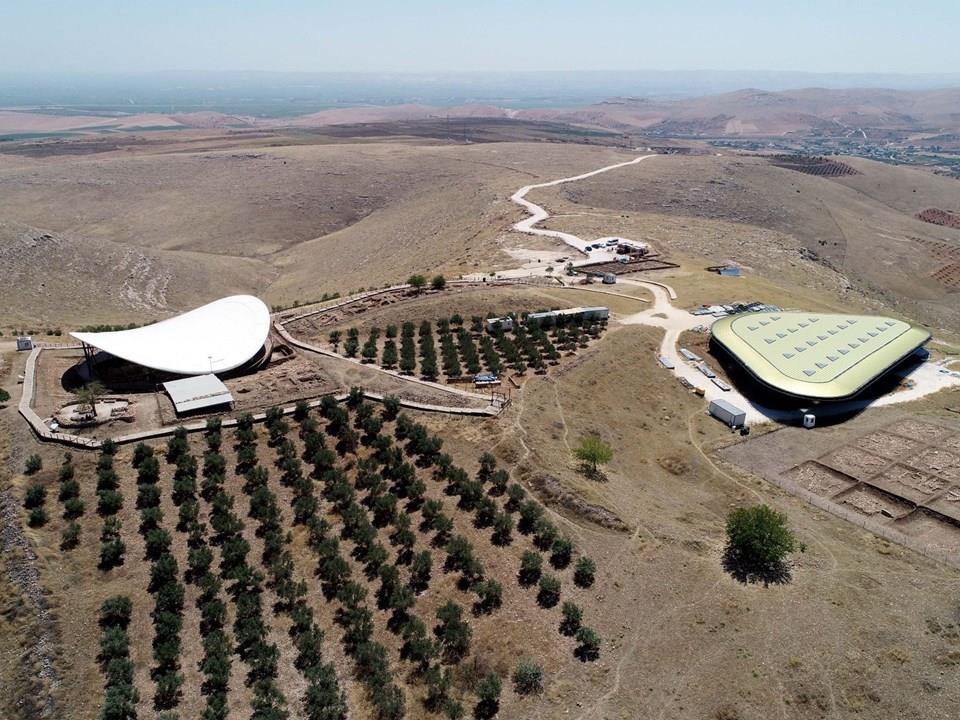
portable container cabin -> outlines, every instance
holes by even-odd
[[[732,428],[742,427],[745,423],[746,417],[746,412],[731,403],[723,399],[717,399],[710,402],[708,410],[711,415],[722,421]]]

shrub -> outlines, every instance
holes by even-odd
[[[175,464],[183,456],[188,452],[189,448],[187,438],[187,432],[184,427],[180,426],[175,429],[173,436],[168,441],[167,446],[166,459],[168,463]]]
[[[481,528],[491,527],[498,513],[496,503],[489,497],[484,496],[477,501],[476,506],[474,523],[476,527]]]
[[[132,603],[128,596],[114,596],[106,600],[101,606],[99,617],[99,623],[101,627],[106,627],[117,626],[125,628],[128,626],[132,610]]]
[[[493,718],[497,713],[499,709],[499,701],[502,689],[502,683],[500,677],[495,673],[489,673],[479,683],[477,689],[478,702],[475,708],[475,717],[485,719]]]
[[[103,490],[98,493],[97,513],[102,516],[108,516],[116,514],[122,508],[123,502],[123,497],[117,490]]]
[[[31,509],[42,507],[46,501],[47,491],[45,487],[39,484],[33,484],[27,488],[24,499],[24,508]]]
[[[566,636],[573,636],[580,629],[582,622],[582,610],[574,603],[570,601],[565,601],[562,606],[562,619],[560,625],[560,633]]]
[[[432,542],[435,546],[444,546],[448,542],[450,534],[454,526],[453,520],[442,512],[433,521],[433,528],[435,532]]]
[[[24,473],[27,475],[32,475],[38,472],[42,469],[42,458],[37,454],[32,454],[26,459]]]
[[[542,517],[536,521],[534,531],[534,544],[540,549],[545,551],[551,549],[559,534],[555,526],[549,521]]]
[[[395,419],[399,413],[401,407],[399,398],[392,395],[386,395],[383,399],[383,417],[385,421],[391,421]]]
[[[148,531],[145,536],[145,549],[147,558],[153,560],[157,559],[169,552],[172,540],[169,532],[161,528],[155,528]]]
[[[447,698],[443,704],[444,717],[448,720],[460,720],[464,717],[465,713],[462,703],[452,698]]]
[[[468,624],[462,619],[462,608],[451,600],[438,609],[436,615],[439,622],[434,631],[446,660],[452,662],[456,661],[468,654],[472,635],[472,631]]]
[[[70,550],[76,548],[79,544],[81,532],[81,528],[79,524],[75,522],[70,522],[64,529],[61,535],[61,539],[60,546],[61,550]]]
[[[112,539],[103,540],[101,544],[99,561],[98,566],[101,570],[108,570],[123,564],[123,556],[125,552],[125,544],[118,538],[110,538]]]
[[[526,496],[526,492],[522,486],[517,483],[511,483],[507,489],[508,500],[504,508],[509,512],[515,512],[520,508],[522,503]]]
[[[432,565],[432,557],[430,551],[424,550],[413,557],[410,567],[409,584],[411,588],[414,592],[421,592],[427,588],[431,579]]]
[[[78,497],[71,497],[65,501],[63,518],[70,520],[74,520],[83,515],[85,508],[84,502]]]
[[[34,507],[29,511],[27,520],[29,527],[35,528],[44,526],[48,520],[48,516],[45,510],[41,507]]]
[[[518,530],[525,535],[529,534],[535,530],[537,523],[541,518],[543,514],[543,509],[535,500],[526,500],[520,507],[520,519],[518,525]]]
[[[575,638],[579,645],[575,650],[575,656],[583,661],[593,661],[599,658],[600,637],[590,628],[583,625],[577,632]]]
[[[494,531],[491,539],[493,543],[498,546],[505,546],[510,544],[512,540],[513,519],[511,515],[503,512],[498,512],[493,519],[493,525]]]
[[[73,480],[75,476],[75,469],[70,460],[66,460],[61,466],[58,472],[58,479],[62,484]],[[70,457],[70,453],[66,453],[66,457]]]
[[[507,490],[509,479],[509,475],[507,471],[502,469],[497,469],[491,473],[489,479],[490,487],[489,492],[491,495],[498,496],[503,495]]]
[[[465,537],[458,535],[452,538],[447,544],[446,549],[447,555],[444,567],[445,571],[461,571],[468,567],[474,559],[474,554],[472,545]]]
[[[141,442],[135,446],[133,455],[132,464],[134,468],[139,468],[143,461],[149,457],[153,457],[153,448]]]
[[[528,587],[538,582],[542,573],[542,558],[540,554],[533,551],[524,551],[521,557],[521,565],[518,577],[519,581],[522,586]]]
[[[71,478],[61,481],[60,489],[58,494],[58,498],[62,503],[72,498],[78,498],[80,491],[79,482]],[[72,465],[64,465],[60,469],[68,468],[72,469]]]
[[[551,565],[558,569],[564,569],[570,564],[574,545],[572,540],[566,537],[556,538],[552,546],[550,558]]]
[[[529,660],[521,660],[517,665],[513,673],[512,678],[515,692],[519,695],[527,695],[539,693],[542,689],[543,673],[542,667]]]
[[[559,579],[552,575],[547,574],[542,576],[539,581],[539,589],[537,597],[538,604],[545,608],[550,608],[555,606],[559,601],[561,584]]]
[[[581,557],[576,564],[574,576],[574,582],[578,587],[587,588],[593,585],[596,567],[594,562],[590,559],[585,557]]]
[[[10,400],[10,396],[8,392],[0,387],[0,404],[6,403]]]
[[[436,649],[432,641],[427,636],[426,628],[422,620],[414,616],[409,618],[401,630],[403,641],[401,648],[401,657],[418,665],[422,670],[426,670],[429,663],[434,657],[436,653]]]
[[[477,615],[491,612],[501,606],[502,602],[502,585],[494,579],[487,579],[476,584],[474,590],[477,596],[477,600],[472,611]]]
[[[446,280],[444,276],[440,274],[436,274],[431,280],[431,287],[435,290],[443,290],[446,286]]]

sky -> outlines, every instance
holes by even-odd
[[[955,40],[960,22],[960,3],[955,0],[762,0],[578,0],[487,0],[472,2],[417,0],[267,0],[161,0],[3,0],[0,4],[0,72],[146,72],[168,70],[225,70],[401,72],[579,70],[761,70],[864,73],[943,73],[960,71],[960,43]]]

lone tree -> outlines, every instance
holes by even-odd
[[[105,389],[101,383],[97,381],[92,381],[80,387],[74,391],[75,398],[78,405],[81,409],[86,408],[96,418],[96,401],[98,397],[105,394]]]
[[[426,277],[420,274],[414,274],[409,277],[407,282],[419,294],[422,289],[426,286],[427,282]]]
[[[432,289],[437,290],[443,290],[446,286],[446,281],[445,277],[441,274],[436,274],[431,280],[431,285]]]
[[[765,504],[733,510],[727,517],[726,530],[728,541],[724,557],[726,568],[743,582],[756,577],[766,583],[787,580],[788,573],[784,562],[787,555],[796,548],[795,537],[788,527],[786,515],[777,512]]]
[[[587,474],[595,477],[598,473],[598,466],[606,464],[612,459],[613,451],[611,447],[596,435],[588,435],[583,437],[579,446],[573,450],[574,455],[581,463]]]

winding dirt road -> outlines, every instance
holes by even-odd
[[[526,199],[526,194],[535,189],[550,187],[586,179],[610,171],[637,164],[643,161],[656,156],[656,153],[637,157],[632,160],[607,166],[582,174],[541,183],[525,186],[516,191],[511,197],[511,201],[523,207],[530,213],[529,217],[513,225],[515,230],[529,234],[559,239],[582,253],[586,254],[587,242],[575,235],[568,233],[534,227],[539,223],[550,217],[549,213],[542,207]]]
[[[766,407],[747,398],[735,389],[724,391],[713,383],[679,353],[678,342],[680,334],[699,325],[709,326],[716,319],[710,316],[693,316],[686,310],[674,306],[671,301],[679,298],[673,288],[662,282],[620,277],[618,282],[645,287],[654,295],[653,305],[648,309],[619,319],[622,324],[639,324],[663,328],[665,334],[658,353],[673,364],[672,373],[689,381],[693,386],[703,388],[706,402],[722,397],[745,410],[748,424],[769,421],[797,423],[803,415],[803,410],[783,410]],[[815,413],[822,416],[861,411],[872,406],[881,406],[916,400],[945,388],[960,385],[960,373],[943,373],[944,365],[926,362],[900,374],[912,383],[911,387],[875,398],[854,400],[818,406]],[[585,248],[597,240],[587,241],[571,233],[535,227],[550,216],[548,210],[525,198],[530,191],[577,181],[640,163],[657,155],[648,154],[578,175],[522,187],[511,196],[511,200],[527,210],[530,216],[512,225],[518,232],[560,240],[583,254],[588,254]],[[502,274],[514,277],[545,274],[543,269],[519,268]],[[600,250],[592,255],[610,254]]]

